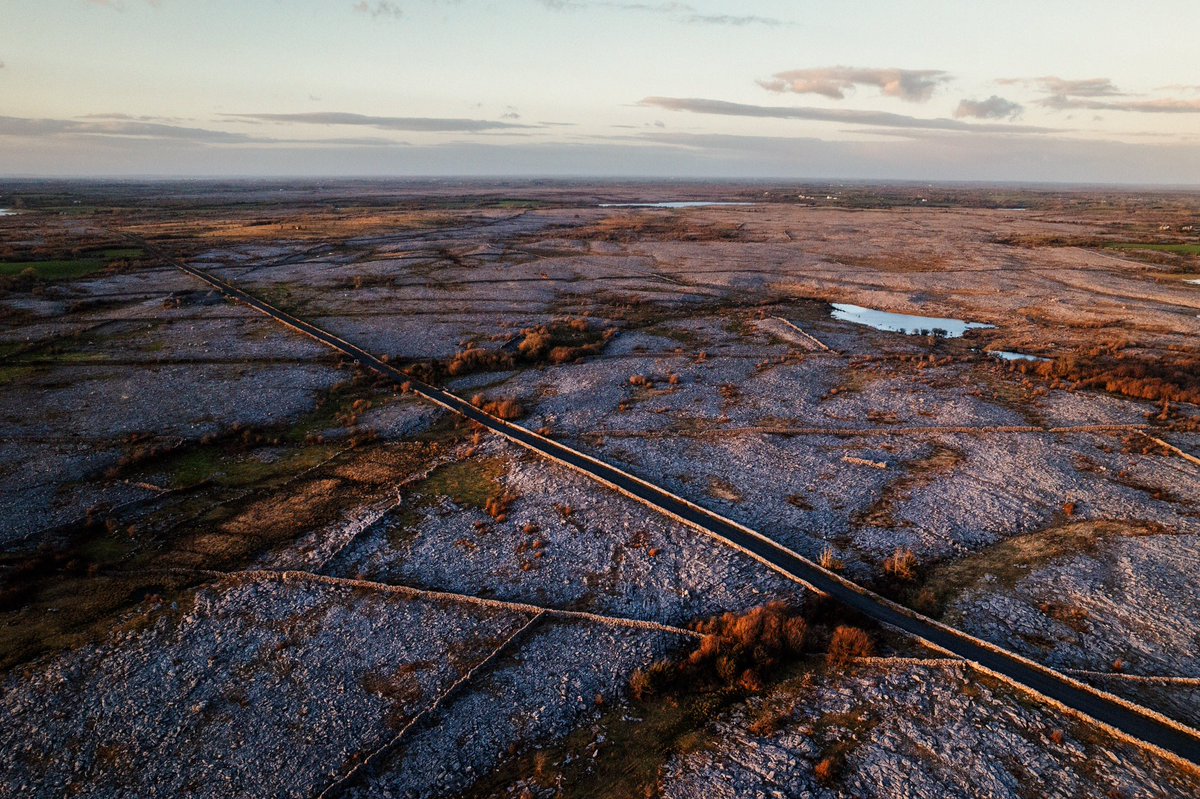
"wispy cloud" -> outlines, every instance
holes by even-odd
[[[1035,78],[1001,79],[1000,84],[1019,84],[1036,86],[1048,95],[1036,101],[1038,105],[1054,110],[1083,110],[1173,114],[1188,113],[1200,113],[1200,99],[1183,99],[1172,97],[1156,97],[1145,94],[1134,94],[1120,90],[1110,78],[1066,79],[1055,76],[1044,76]],[[1157,90],[1191,91],[1197,87],[1187,85],[1161,87]]]
[[[152,115],[132,115],[125,113],[95,113],[91,114],[80,115],[78,119],[88,119],[122,121],[153,122],[160,123],[176,123],[182,121],[182,118],[176,117],[168,117]]]
[[[373,3],[362,0],[352,5],[352,10],[357,13],[368,15],[374,18],[385,17],[383,18],[400,19],[403,15],[403,10],[394,3],[383,0],[378,0]]]
[[[875,86],[884,95],[912,102],[922,102],[928,100],[936,89],[952,77],[943,70],[915,70],[891,68],[882,69],[835,66],[792,70],[776,73],[768,80],[760,80],[759,85],[773,92],[812,93],[835,99],[844,99],[846,92],[852,90],[857,86]]]
[[[993,95],[985,100],[962,99],[953,115],[957,118],[968,117],[986,119],[1013,119],[1020,115],[1024,109],[1022,105],[996,95]]]
[[[108,118],[65,119],[12,117],[4,116],[0,118],[0,135],[19,136],[76,135],[132,138],[150,138],[183,140],[201,143],[238,144],[271,142],[279,140],[251,136],[239,133],[142,121],[133,119]]]
[[[1099,78],[1068,80],[1053,76],[1045,76],[1035,80],[1042,89],[1052,95],[1090,97],[1117,96],[1122,94],[1109,78]]]
[[[775,27],[792,25],[795,24],[778,18],[754,15],[709,14],[696,13],[690,13],[683,16],[683,21],[690,23],[740,27],[751,25],[759,25],[767,27]]]
[[[532,126],[499,121],[459,118],[442,118],[374,116],[343,112],[306,112],[292,113],[223,114],[227,118],[259,122],[372,127],[383,130],[419,132],[470,132],[512,128],[527,128]]]
[[[1061,95],[1053,95],[1038,101],[1041,105],[1057,110],[1083,109],[1151,113],[1200,113],[1200,99],[1188,99],[1164,98],[1132,100],[1102,100],[1072,97]]]
[[[809,107],[787,107],[754,105],[699,98],[647,97],[640,101],[640,105],[702,114],[821,121],[898,128],[998,133],[1042,133],[1053,132],[1051,128],[1023,125],[983,123],[969,123],[954,119],[940,118],[921,118],[894,113],[851,109],[833,109]]]
[[[794,23],[779,18],[755,15],[709,13],[703,12],[691,5],[679,2],[650,3],[646,2],[624,2],[620,0],[538,0],[542,5],[552,10],[559,11],[595,9],[610,9],[657,14],[670,16],[681,22],[692,24],[731,26],[739,27],[753,25],[772,27],[793,25]]]
[[[108,8],[115,11],[124,11],[126,5],[120,0],[84,0],[85,4]],[[147,4],[156,8],[160,6],[160,0],[146,0]]]
[[[92,140],[156,141],[206,145],[374,146],[407,144],[382,137],[329,138],[305,140],[250,135],[243,133],[169,124],[157,121],[165,118],[113,113],[66,119],[0,116],[0,137],[19,137],[37,139],[60,137],[71,137]]]

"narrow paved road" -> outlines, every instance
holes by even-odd
[[[274,307],[218,277],[159,252],[160,256],[226,295],[353,358],[359,364],[398,381],[410,383],[416,393],[542,455],[551,458],[750,555],[784,575],[832,597],[875,621],[906,633],[939,650],[967,659],[974,667],[1096,723],[1142,747],[1193,768],[1200,766],[1200,732],[1150,710],[1093,688],[1080,681],[933,620],[879,596],[797,554],[769,538],[588,455],[486,413],[447,390],[418,381],[347,341]]]

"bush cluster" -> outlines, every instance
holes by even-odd
[[[695,625],[696,631],[704,634],[698,647],[681,663],[658,661],[648,669],[634,672],[630,684],[635,699],[642,700],[678,681],[710,683],[740,693],[757,693],[763,689],[765,677],[787,659],[803,652],[808,639],[808,622],[782,602],[772,602],[742,614],[726,613]]]
[[[1089,350],[1060,357],[1048,362],[1012,362],[1009,367],[1024,374],[1036,375],[1046,379],[1068,383],[1075,389],[1096,388],[1137,399],[1200,404],[1200,358],[1174,353],[1153,357],[1142,354],[1115,351],[1107,347],[1096,347]]]

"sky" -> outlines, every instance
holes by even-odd
[[[1193,44],[1200,20],[1197,0],[951,2],[947,0],[688,0],[0,0],[0,176],[532,176],[1015,181],[1200,185],[1200,55]]]

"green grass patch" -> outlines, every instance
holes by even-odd
[[[25,262],[0,261],[0,275],[16,276],[21,274],[30,269],[37,278],[45,280],[54,280],[78,278],[102,270],[108,262],[102,258],[87,257],[67,260],[52,260]]]
[[[194,449],[171,458],[161,467],[169,476],[171,486],[176,489],[192,487],[210,481],[224,488],[241,488],[267,483],[278,478],[286,478],[315,465],[331,456],[335,448],[330,445],[314,445],[287,452],[268,462],[251,454],[226,452],[219,444]]]
[[[6,367],[0,367],[0,386],[22,381],[35,373],[37,367],[27,366],[8,366]]]
[[[135,259],[143,257],[144,251],[140,248],[130,247],[128,248],[113,248],[100,251],[100,256],[107,259]]]
[[[140,258],[145,254],[141,248],[112,248],[96,250],[76,258],[29,261],[0,261],[0,276],[18,276],[30,269],[39,280],[62,280],[82,277],[104,269],[116,260],[128,260]]]
[[[500,481],[506,470],[506,463],[500,458],[469,458],[465,460],[445,465],[436,470],[416,489],[427,496],[448,498],[461,507],[483,509],[488,499],[502,490]]]
[[[465,509],[483,510],[489,498],[500,493],[502,489],[501,480],[507,469],[506,463],[500,458],[472,458],[444,465],[435,469],[426,479],[413,486],[397,519],[397,524],[389,528],[389,541],[394,547],[401,548],[411,539],[417,526],[423,519],[427,510],[444,498]]]
[[[1093,553],[1105,541],[1121,537],[1132,537],[1157,534],[1160,530],[1150,524],[1112,521],[1087,521],[1055,526],[1044,530],[1007,539],[987,549],[935,567],[928,574],[921,587],[933,593],[938,606],[944,606],[952,600],[984,584],[995,590],[1010,590],[1035,571],[1064,558]]]
[[[1186,244],[1129,243],[1115,243],[1105,245],[1107,249],[1128,250],[1146,250],[1188,255],[1200,255],[1200,243]]]

